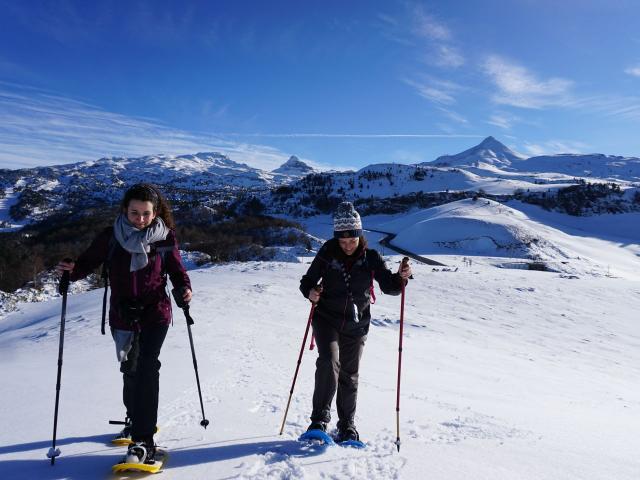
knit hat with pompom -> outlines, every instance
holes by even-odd
[[[362,234],[362,225],[360,216],[351,202],[342,202],[337,208],[334,214],[334,238],[347,238],[360,237]]]

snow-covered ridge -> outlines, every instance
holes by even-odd
[[[511,166],[521,172],[554,172],[586,178],[596,178],[614,181],[625,181],[640,182],[640,158],[634,157],[626,157],[598,154],[583,155],[579,154],[560,154],[554,155],[532,157]]]
[[[458,154],[439,157],[436,161],[412,165],[385,163],[369,165],[355,172],[319,172],[292,155],[281,167],[269,172],[257,169],[215,152],[203,152],[187,155],[150,155],[132,158],[114,157],[73,164],[33,169],[0,171],[0,187],[13,199],[0,206],[0,216],[7,219],[9,205],[15,203],[18,195],[25,206],[14,216],[14,220],[40,220],[53,212],[67,208],[76,209],[81,200],[91,205],[116,202],[126,185],[142,181],[160,184],[174,202],[213,208],[217,205],[232,201],[242,194],[246,197],[258,196],[268,212],[302,215],[319,213],[318,200],[328,208],[337,197],[354,201],[365,199],[392,199],[438,192],[482,192],[496,196],[508,196],[517,193],[554,192],[584,180],[597,183],[616,182],[624,191],[640,185],[640,159],[600,155],[556,155],[526,159],[491,136],[477,145]],[[5,220],[5,226],[19,223]],[[624,195],[626,200],[634,195]]]
[[[489,136],[476,146],[455,155],[445,155],[437,158],[434,163],[443,166],[477,166],[481,163],[503,167],[508,167],[525,159],[526,157],[513,151],[497,140],[493,137]]]

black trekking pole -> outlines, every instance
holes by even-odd
[[[61,454],[60,449],[56,448],[57,424],[58,417],[59,399],[61,384],[61,375],[63,360],[63,354],[64,338],[66,314],[67,295],[69,284],[69,271],[64,271],[59,284],[59,291],[62,296],[62,304],[60,330],[59,341],[58,366],[57,371],[56,396],[55,403],[53,433],[52,446],[47,453],[47,457],[51,459],[51,465],[53,466],[55,462],[55,458]],[[70,262],[70,258],[64,260]]]
[[[285,411],[284,416],[279,434],[282,435],[284,428],[293,393],[302,358],[305,347],[308,334],[312,321],[316,305],[317,304],[313,303],[312,304],[309,316],[304,335],[297,362],[297,364],[294,375],[287,404]]]
[[[203,418],[199,424],[205,428],[209,425],[209,420],[206,419],[204,409],[199,378],[197,363],[195,352],[191,327],[194,323],[194,321],[190,315],[188,303],[184,301],[183,296],[184,288],[175,288],[171,290],[176,303],[183,311],[185,315],[187,326],[191,349],[192,356],[196,378],[200,404]]]
[[[398,357],[397,389],[396,415],[397,437],[395,444],[399,453],[401,443],[400,438],[400,419],[399,415],[400,409],[400,390],[401,374],[402,352],[403,330],[405,295],[405,283],[404,279],[401,279],[402,283],[401,298],[400,323]],[[402,265],[401,269],[408,263],[409,259],[407,256],[402,259]]]

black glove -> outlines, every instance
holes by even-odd
[[[186,287],[176,287],[172,289],[172,294],[174,298],[176,304],[179,308],[183,309],[188,308],[188,302],[185,301],[183,297],[184,292],[186,289]]]

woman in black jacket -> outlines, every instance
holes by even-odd
[[[342,202],[334,213],[334,238],[326,242],[318,252],[307,272],[302,278],[300,288],[303,295],[316,305],[312,324],[319,355],[316,364],[315,385],[310,430],[318,429],[325,431],[330,419],[331,403],[337,390],[338,441],[360,440],[354,422],[357,396],[359,364],[370,323],[370,306],[372,302],[373,282],[375,278],[384,294],[399,295],[402,289],[402,282],[407,283],[411,273],[410,265],[404,264],[395,275],[386,266],[384,261],[376,250],[367,248],[367,243],[362,233],[362,223],[358,213],[350,202]]]

